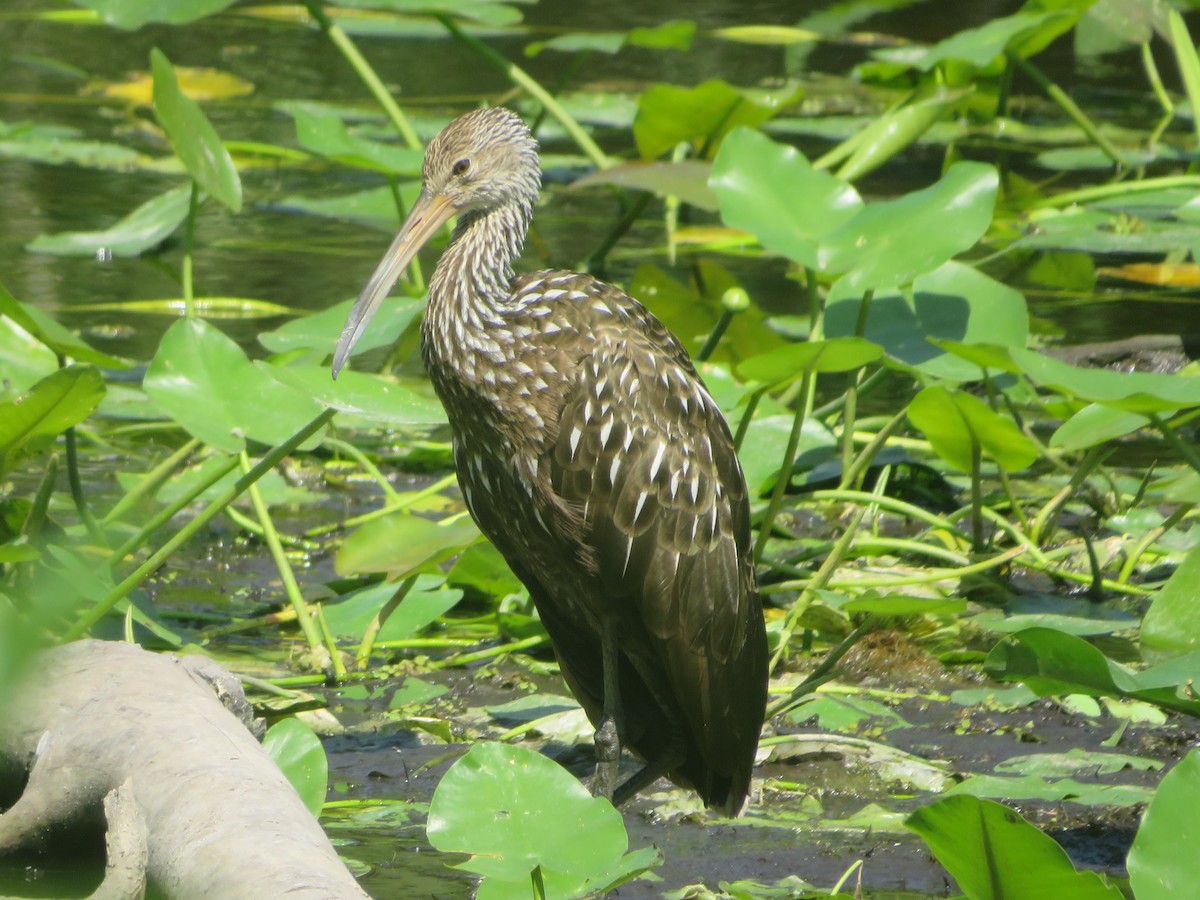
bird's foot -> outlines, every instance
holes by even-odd
[[[597,758],[596,770],[592,791],[593,795],[612,799],[618,776],[620,757],[620,740],[615,721],[610,717],[604,720],[594,734]]]

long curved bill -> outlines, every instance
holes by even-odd
[[[336,379],[373,316],[401,274],[423,246],[456,212],[448,196],[422,190],[396,237],[357,299],[348,317],[336,346],[332,366],[332,377]]]

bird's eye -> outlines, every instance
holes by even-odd
[[[452,168],[452,174],[455,176],[461,176],[469,171],[471,164],[469,159],[464,158],[457,161]]]

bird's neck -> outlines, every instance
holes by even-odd
[[[532,213],[532,204],[514,202],[484,211],[472,211],[461,216],[450,245],[438,263],[430,282],[430,307],[442,307],[438,312],[459,320],[475,318],[472,313],[498,312],[508,299],[513,275],[512,262],[521,253]]]

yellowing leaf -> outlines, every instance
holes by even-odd
[[[199,68],[176,66],[175,71],[179,86],[184,94],[195,101],[223,100],[247,95],[253,92],[255,88],[253,83],[232,74],[211,68]],[[136,106],[150,106],[152,102],[153,79],[150,71],[129,72],[124,81],[114,82],[92,81],[84,89],[84,93],[115,99],[122,99]]]
[[[1096,274],[1113,278],[1147,284],[1166,286],[1191,288],[1200,286],[1200,267],[1193,263],[1137,263],[1116,267],[1099,267]]]

